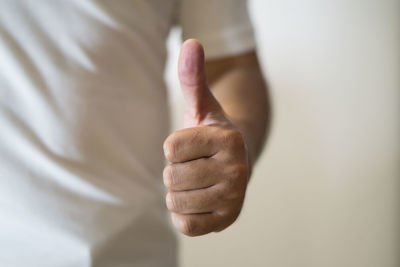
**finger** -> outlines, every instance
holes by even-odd
[[[220,181],[223,176],[224,172],[219,166],[214,158],[201,158],[199,159],[190,161],[182,163],[176,163],[168,165],[164,168],[163,177],[164,183],[167,188],[172,191],[179,191],[199,189],[209,187],[216,184]]]
[[[186,215],[174,213],[171,213],[171,217],[174,227],[184,234],[190,236],[197,236],[206,234],[212,232],[217,232],[222,230],[231,224],[234,220],[234,218],[226,217],[220,215],[220,214],[216,213],[194,214]]]
[[[183,214],[191,214],[212,212],[216,210],[220,207],[227,203],[223,196],[219,185],[215,185],[207,188],[187,191],[169,191],[166,196],[166,204],[169,211],[178,213]]]
[[[199,125],[206,121],[207,117],[214,117],[223,110],[209,89],[207,83],[205,67],[204,50],[200,42],[194,39],[189,39],[183,43],[180,53],[178,64],[178,75],[181,87],[186,103],[185,107],[184,126],[185,128]]]
[[[218,136],[218,130],[216,127],[208,126],[200,126],[198,127],[188,128],[177,131],[168,136],[164,143],[164,151],[166,159],[170,162],[175,163],[179,163],[201,158],[204,157],[210,157],[214,155],[218,150],[219,144],[217,136]]]

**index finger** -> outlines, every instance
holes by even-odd
[[[216,154],[218,150],[219,145],[218,138],[218,128],[213,126],[196,126],[198,127],[187,128],[177,131],[168,136],[164,143],[164,153],[166,158],[169,162],[176,163],[180,163],[205,157],[210,157]]]

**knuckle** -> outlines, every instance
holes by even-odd
[[[177,200],[176,195],[170,192],[168,194],[167,192],[166,201],[167,207],[170,211],[174,211],[179,212],[180,210],[181,203]]]
[[[223,136],[223,142],[228,146],[233,148],[234,149],[239,149],[244,147],[244,139],[242,135],[239,131],[232,129],[228,130],[227,130]]]
[[[168,188],[170,188],[174,186],[177,182],[176,168],[172,165],[168,165],[164,168],[163,173],[163,177],[164,185]]]
[[[235,185],[244,186],[246,183],[247,185],[248,175],[248,166],[245,164],[235,164],[230,168],[229,173],[230,181]]]
[[[248,168],[247,164],[238,164],[233,167],[233,177],[236,178],[234,179],[247,180],[248,172]]]
[[[234,190],[233,190],[228,194],[227,195],[227,199],[230,204],[231,207],[235,207],[239,205],[242,201],[244,198],[244,190],[238,188]]]
[[[168,161],[173,162],[177,159],[179,148],[179,144],[176,137],[172,134],[166,139],[163,146],[164,150],[165,157],[166,157]]]
[[[171,180],[172,173],[170,172],[172,172],[171,167],[172,166],[168,165],[164,168],[163,173],[163,179],[164,185],[168,188],[170,187],[172,183]]]
[[[226,181],[227,185],[225,194],[224,195],[227,201],[232,204],[241,202],[244,198],[245,193],[247,185],[247,166],[243,164],[236,164],[230,168],[229,173],[227,176],[228,177]]]
[[[170,211],[177,212],[184,212],[186,208],[186,202],[185,198],[181,197],[177,197],[179,196],[179,193],[168,192],[166,201],[167,203],[167,207]]]
[[[236,207],[229,207],[229,208],[218,210],[215,214],[219,217],[220,223],[214,230],[213,228],[213,232],[220,232],[222,231],[231,225],[238,217],[240,213],[240,208]]]
[[[180,231],[186,235],[189,236],[196,236],[195,225],[195,221],[189,217],[186,217],[188,218],[183,219],[181,224],[181,228]]]

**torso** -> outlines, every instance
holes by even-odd
[[[173,266],[175,262],[175,240],[166,218],[161,174],[163,163],[162,142],[168,132],[168,110],[163,74],[166,55],[165,41],[171,25],[174,2],[162,0],[90,1],[21,1],[4,1],[0,5],[0,243],[0,264],[6,266],[75,266],[145,266]]]

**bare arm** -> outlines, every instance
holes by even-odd
[[[183,95],[186,103],[184,112],[183,129],[174,132],[168,136],[164,143],[164,153],[170,164],[165,167],[163,175],[164,182],[169,191],[166,196],[167,207],[171,212],[171,216],[173,223],[178,230],[187,235],[194,236],[221,231],[234,222],[240,213],[252,168],[262,148],[269,123],[269,104],[264,83],[255,53],[250,53],[240,56],[211,61],[205,64],[203,47],[197,40],[191,39],[184,42],[181,49],[178,66],[178,75]]]
[[[257,159],[262,149],[270,125],[271,115],[271,108],[267,91],[267,87],[262,75],[256,52],[252,51],[238,56],[208,61],[206,61],[206,71],[210,89],[229,117],[240,129],[244,135],[248,148],[248,153],[251,168]]]

